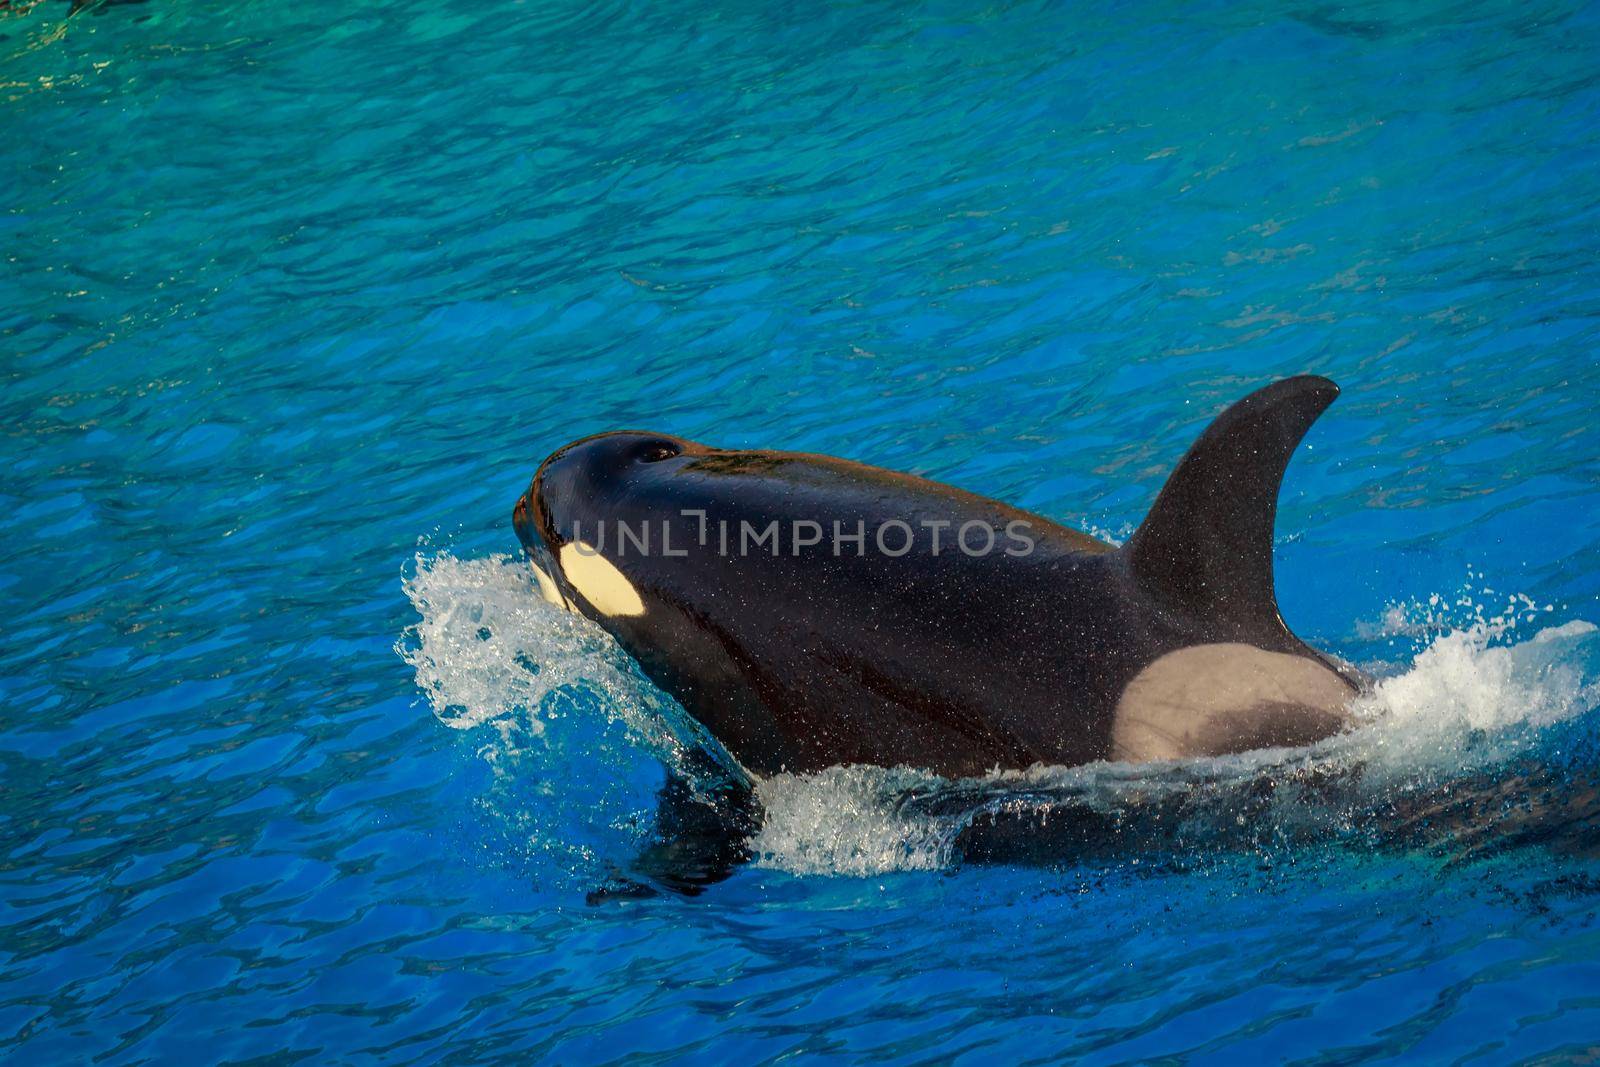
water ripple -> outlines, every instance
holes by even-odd
[[[0,1046],[18,1060],[664,1058],[1016,1059],[1577,1057],[1594,1033],[1593,652],[1569,626],[1600,618],[1595,243],[1599,21],[1586,4],[1124,5],[860,5],[821,10],[554,4],[310,7],[14,0],[0,9],[0,98],[5,99],[0,504],[9,631],[0,648]],[[620,660],[525,606],[506,514],[540,456],[581,432],[643,424],[720,444],[815,449],[929,475],[1092,529],[1127,533],[1190,438],[1228,401],[1272,376],[1328,373],[1346,389],[1292,468],[1278,520],[1281,605],[1298,632],[1395,675],[1394,707],[1418,709],[1317,817],[1310,771],[1263,800],[1249,774],[1198,785],[1181,841],[1123,785],[1033,782],[1051,802],[1125,800],[1123,833],[1151,847],[1094,850],[1057,869],[958,866],[946,848],[966,786],[903,807],[871,773],[789,784],[759,863],[704,897],[585,909],[582,892],[649,834],[654,792],[690,728]],[[1515,592],[1537,616],[1471,644]]]

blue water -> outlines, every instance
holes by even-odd
[[[789,12],[780,5],[142,3],[0,6],[1,577],[6,632],[0,655],[0,1049],[19,1062],[761,1059],[800,1054],[903,1062],[1289,1058],[1499,1062],[1590,1055],[1600,1028],[1600,636],[1600,297],[1600,8],[1574,3],[999,5],[867,3]],[[700,897],[585,904],[585,894],[644,842],[682,717],[593,629],[538,602],[508,523],[513,500],[548,450],[587,431],[644,426],[723,445],[819,450],[939,478],[1116,538],[1135,526],[1180,452],[1220,406],[1273,377],[1310,370],[1345,386],[1289,471],[1277,529],[1282,610],[1299,633],[1382,676],[1357,732],[1319,749],[1160,769],[1047,770],[980,789],[1068,791],[1148,829],[1151,796],[1185,804],[1177,838],[1140,836],[1048,869],[959,867],[948,849],[959,819],[906,800],[951,787],[914,772],[843,771],[767,782],[759,861]]]

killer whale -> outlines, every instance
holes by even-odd
[[[620,431],[584,437],[551,453],[513,509],[513,523],[546,599],[595,620],[755,778],[845,764],[905,765],[957,779],[1036,765],[1075,765],[1101,760],[1140,762],[1312,743],[1338,731],[1363,680],[1358,671],[1304,644],[1283,622],[1275,597],[1272,544],[1279,484],[1298,443],[1339,392],[1326,378],[1300,375],[1262,387],[1223,411],[1184,454],[1135,534],[1120,548],[1006,504],[927,480],[828,456],[763,450],[723,450],[659,433]],[[761,819],[747,788],[726,778],[710,793],[672,785],[663,794],[663,825],[695,827],[688,840],[721,841],[694,804],[709,805],[734,832],[747,834]],[[690,862],[693,877],[661,876],[678,887],[719,876]],[[705,850],[721,870],[729,854],[720,843]],[[666,869],[696,850],[673,845]]]
[[[1106,759],[1141,761],[1310,743],[1337,730],[1360,676],[1295,638],[1277,611],[1272,566],[1272,538],[1279,485],[1295,446],[1339,391],[1328,379],[1306,375],[1270,384],[1224,410],[1181,459],[1137,533],[1120,548],[1001,503],[916,477],[809,453],[719,450],[659,433],[617,432],[582,438],[547,457],[514,510],[514,526],[536,569],[544,596],[597,621],[751,773],[808,772],[843,763],[913,766],[949,776]]]

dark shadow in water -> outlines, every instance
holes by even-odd
[[[748,844],[764,820],[761,807],[749,785],[734,778],[715,757],[698,749],[684,758],[684,772],[673,772],[659,793],[654,838],[632,863],[628,872],[618,872],[586,896],[590,905],[613,899],[635,899],[655,896],[659,888],[686,896],[698,895],[708,886],[724,880],[753,856]]]
[[[1220,853],[1337,843],[1362,851],[1423,851],[1456,866],[1533,846],[1580,858],[1600,858],[1600,780],[1592,770],[1574,772],[1529,759],[1493,770],[1431,783],[1373,790],[1360,765],[1334,770],[1307,766],[1110,806],[1090,796],[1046,792],[986,800],[949,794],[915,798],[908,803],[917,812],[961,819],[951,858],[957,864],[1013,864],[1069,866],[1131,859],[1183,866]]]

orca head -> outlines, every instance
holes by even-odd
[[[518,499],[513,511],[513,526],[534,568],[541,596],[552,604],[599,619],[642,616],[647,612],[647,597],[618,564],[616,543],[623,504],[653,483],[657,484],[692,457],[710,451],[696,443],[663,434],[637,431],[615,431],[582,438],[554,451],[538,468],[528,490]]]

